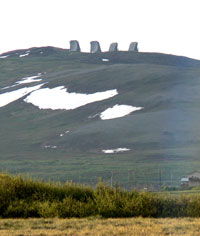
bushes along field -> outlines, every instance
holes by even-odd
[[[134,190],[129,192],[118,187],[111,187],[101,182],[97,185],[95,190],[86,186],[69,183],[64,184],[49,182],[43,182],[38,180],[34,180],[30,178],[24,178],[20,176],[13,176],[6,174],[0,174],[0,217],[5,218],[52,217],[68,218],[69,217],[86,217],[99,215],[103,217],[134,217],[138,216],[147,217],[200,217],[200,196],[196,195],[186,195],[172,196],[168,193],[164,194],[141,192]]]

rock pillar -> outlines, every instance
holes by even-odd
[[[80,43],[76,40],[71,40],[70,43],[70,51],[73,52],[80,52],[81,50],[79,44]]]
[[[91,45],[90,52],[93,53],[97,53],[101,52],[101,50],[100,45],[98,41],[91,41],[90,44]]]
[[[111,43],[109,48],[109,52],[114,52],[118,51],[118,43]]]
[[[138,52],[138,43],[136,42],[132,42],[129,47],[128,51],[137,52]]]

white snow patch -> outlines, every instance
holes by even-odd
[[[42,87],[45,84],[41,84],[33,87],[27,87],[13,91],[4,93],[2,94],[0,94],[0,107],[2,107],[16,100],[17,100],[22,97]]]
[[[3,90],[14,87],[21,84],[31,83],[36,82],[42,81],[42,79],[35,79],[41,77],[42,75],[42,73],[39,73],[35,76],[31,76],[23,78],[19,81],[15,82],[15,84],[13,85],[2,88],[0,89]]]
[[[8,57],[10,55],[6,55],[4,56],[0,56],[0,59],[4,59]]]
[[[46,145],[43,147],[48,148],[52,148],[53,149],[57,148],[57,146]]]
[[[39,74],[35,76],[31,76],[27,77],[21,79],[21,80],[15,83],[19,84],[23,84],[37,82],[41,81],[43,79],[36,79],[40,77],[41,77],[41,73],[37,73]]]
[[[18,85],[12,85],[10,86],[9,86],[1,88],[1,90],[3,90],[17,86]]]
[[[107,62],[111,60],[108,59],[102,59],[102,61]]]
[[[118,148],[116,149],[112,149],[102,150],[103,153],[109,154],[121,152],[130,151],[130,149],[126,148]]]
[[[87,117],[91,119],[96,117],[100,115],[99,113],[96,114],[92,116]]]
[[[20,58],[23,57],[30,55],[29,54],[29,52],[24,54],[19,55]]]
[[[51,110],[63,109],[68,110],[75,109],[84,105],[98,101],[104,100],[117,95],[118,93],[116,89],[102,92],[97,92],[93,94],[86,94],[74,93],[76,92],[71,93],[67,92],[67,90],[64,86],[60,86],[55,88],[49,89],[51,88],[46,88],[40,89],[31,93],[29,96],[24,99],[24,101],[28,103],[32,103],[33,105],[37,106],[41,109],[53,109]]]
[[[100,118],[103,120],[112,119],[116,118],[123,117],[135,111],[143,109],[143,107],[136,107],[128,105],[118,105],[118,104],[114,106],[105,110],[105,111],[100,114]]]
[[[43,54],[43,52],[40,52],[40,54]]]
[[[71,131],[65,131],[65,132],[60,134],[59,136],[61,137],[65,136],[63,135],[66,134],[70,132]]]

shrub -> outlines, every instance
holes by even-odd
[[[119,186],[111,187],[101,182],[98,183],[95,190],[90,187],[69,183],[64,184],[51,182],[45,183],[39,180],[35,181],[30,178],[23,178],[20,176],[11,176],[7,174],[0,174],[0,217],[20,217],[24,218],[31,217],[85,217],[99,215],[105,217],[134,217],[138,216],[147,217],[200,217],[200,196],[196,195],[185,195],[173,196],[166,193],[161,195],[160,194],[144,192],[139,192],[135,190],[129,192],[120,188]]]

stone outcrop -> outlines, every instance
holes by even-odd
[[[100,53],[101,51],[100,45],[98,41],[91,41],[90,44],[91,45],[90,52],[93,53]]]
[[[70,51],[73,52],[80,52],[81,51],[79,43],[77,40],[71,40],[70,43]]]
[[[100,44],[98,41],[91,41],[90,44],[90,53],[101,53],[101,49]],[[69,51],[74,52],[81,52],[80,46],[78,41],[76,40],[71,40],[70,43],[70,47]],[[128,52],[129,51],[134,52],[138,52],[138,42],[131,42],[129,46]],[[118,43],[116,42],[112,43],[111,43],[109,48],[109,52],[118,52]]]
[[[118,51],[118,43],[111,43],[109,48],[109,52],[114,52]]]
[[[128,51],[137,52],[138,52],[138,43],[136,42],[132,42],[129,47]]]

